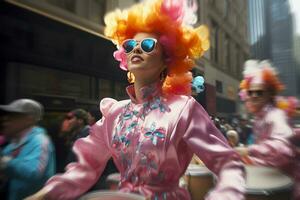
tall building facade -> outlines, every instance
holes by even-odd
[[[107,11],[115,8],[115,1],[79,0],[35,0],[31,1],[21,0],[8,0],[0,2],[0,21],[2,30],[0,34],[1,46],[0,52],[1,62],[1,81],[2,93],[1,102],[6,103],[16,98],[27,97],[38,99],[45,104],[45,108],[52,111],[66,111],[78,107],[82,107],[87,108],[93,105],[97,105],[102,98],[107,97],[113,97],[117,99],[126,99],[126,93],[124,90],[127,84],[126,75],[118,66],[112,57],[115,47],[110,41],[103,36],[104,22],[103,18]]]
[[[81,106],[85,107],[91,104],[97,104],[101,98],[108,96],[118,99],[127,98],[124,89],[127,84],[126,74],[119,69],[112,56],[115,47],[108,39],[103,36],[104,24],[104,15],[111,10],[118,8],[124,8],[143,0],[34,0],[30,1],[24,0],[3,0],[1,4],[0,22],[4,31],[0,32],[2,41],[1,54],[2,69],[1,86],[5,94],[1,101],[5,103],[13,99],[21,97],[34,97],[46,104],[46,110],[65,110],[72,107]],[[206,91],[196,97],[211,115],[222,114],[234,114],[238,112],[237,96],[242,64],[249,56],[249,46],[247,42],[247,0],[198,0],[198,25],[205,24],[210,28],[211,47],[204,57],[198,60],[194,73],[204,75],[206,82]],[[11,82],[12,78],[17,81]]]
[[[240,113],[241,109],[241,105],[238,97],[239,83],[241,79],[241,74],[244,61],[249,58],[250,50],[248,39],[248,25],[247,21],[248,17],[248,5],[246,0],[199,0],[199,24],[207,24],[210,30],[211,46],[208,52],[202,60],[202,64],[204,71],[204,75],[206,79],[208,87],[206,91],[207,95],[206,101],[208,105],[207,109],[209,113],[221,116],[228,116]]]
[[[251,47],[251,57],[255,59],[269,59],[279,71],[281,80],[287,86],[282,95],[298,95],[298,89],[297,76],[298,70],[295,62],[293,40],[294,36],[293,19],[291,14],[290,5],[288,0],[249,0],[249,32]]]
[[[267,36],[266,23],[266,1],[264,0],[250,0],[248,8],[249,8],[249,38],[251,53],[251,57],[254,58],[262,60],[264,59],[268,59],[270,56],[270,51],[268,48]]]
[[[294,55],[296,64],[297,74],[297,84],[298,86],[297,91],[297,95],[299,99],[300,97],[300,86],[299,88],[300,84],[300,34],[299,34],[294,37]]]
[[[291,13],[290,5],[288,0],[279,0],[271,1],[269,0],[270,6],[269,8],[270,14],[269,28],[272,35],[270,43],[272,44],[271,52],[274,65],[279,69],[281,79],[286,86],[286,90],[284,92],[285,95],[296,95],[298,86],[297,81],[297,70],[295,60],[293,54],[293,40],[294,36],[293,19]]]

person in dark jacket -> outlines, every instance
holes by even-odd
[[[89,129],[87,113],[84,109],[74,109],[66,114],[61,124],[61,127],[57,130],[56,134],[52,134],[56,152],[56,173],[60,173],[64,172],[65,168],[69,163],[77,161],[76,157],[72,150],[73,143],[78,139],[89,135]]]

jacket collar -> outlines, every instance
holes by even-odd
[[[155,97],[160,96],[162,92],[162,84],[159,80],[158,82],[153,83],[149,85],[142,87],[140,90],[142,94],[142,103],[146,102],[154,98]],[[136,98],[135,90],[134,89],[134,85],[131,85],[126,88],[127,94],[128,94],[130,98],[133,103],[137,104],[138,102]]]

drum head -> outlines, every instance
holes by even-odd
[[[274,168],[265,167],[259,166],[246,166],[246,186],[247,192],[248,194],[269,193],[285,190],[291,188],[292,184],[293,184],[292,179],[278,170]]]
[[[106,179],[108,181],[120,182],[121,178],[120,173],[113,173],[109,175],[108,175]]]
[[[82,196],[79,200],[146,200],[146,198],[140,195],[129,193],[118,192],[108,191],[101,191],[97,192],[92,192]]]
[[[185,173],[186,175],[197,176],[211,175],[212,173],[206,166],[202,165],[194,164],[190,164],[187,169]]]

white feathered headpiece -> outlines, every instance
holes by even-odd
[[[278,77],[278,73],[277,71],[268,60],[258,61],[260,60],[249,60],[245,62],[244,67],[243,75],[244,77],[240,84],[240,90],[241,88],[239,95],[243,101],[247,98],[247,91],[251,85],[256,84],[261,84],[265,85],[272,94],[275,95],[282,90],[283,90],[284,86],[283,85],[280,81]]]
[[[270,72],[275,76],[279,75],[277,71],[268,60],[258,61],[260,60],[247,60],[244,65],[244,69],[243,73],[244,79],[250,79],[250,84],[265,84],[265,81],[263,76],[263,72],[266,70]]]

